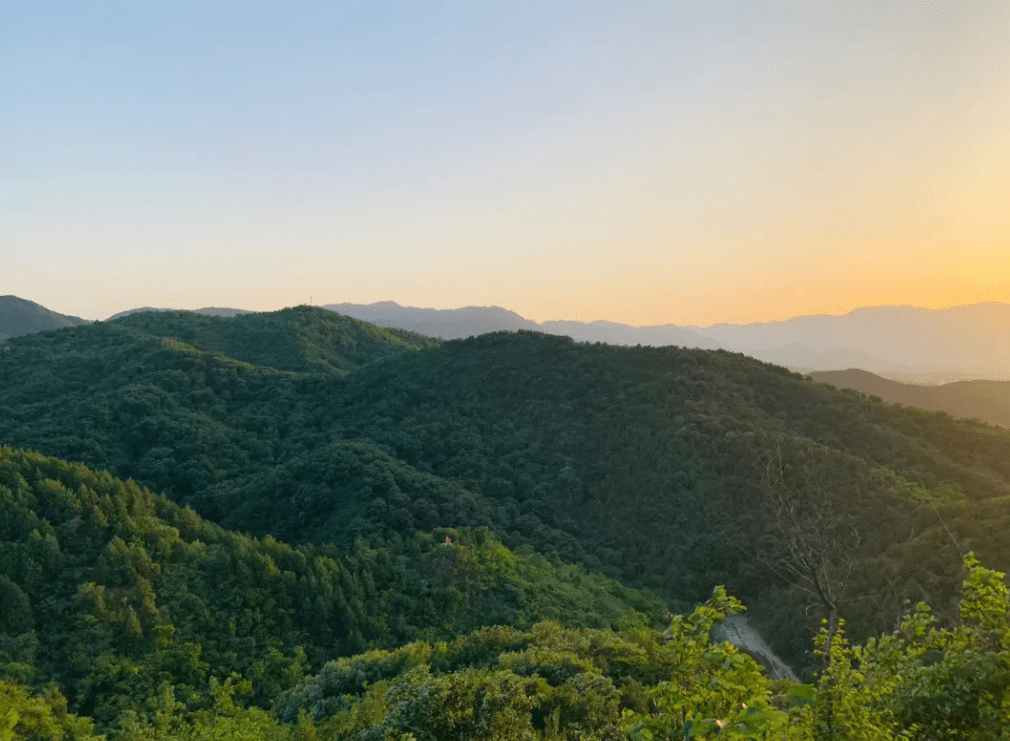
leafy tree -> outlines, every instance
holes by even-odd
[[[78,717],[68,712],[65,698],[55,689],[50,689],[40,695],[31,695],[22,688],[0,678],[0,741],[104,741],[104,736],[93,735],[93,726],[89,719]]]
[[[672,738],[724,738],[741,739],[772,738],[787,727],[788,716],[771,704],[771,690],[760,666],[751,658],[726,642],[714,643],[709,636],[717,622],[742,610],[742,604],[718,586],[712,598],[689,615],[675,616],[668,631],[668,647],[674,656],[671,676],[649,692],[654,710],[643,715],[628,711],[626,716],[631,722],[628,734],[636,741]]]

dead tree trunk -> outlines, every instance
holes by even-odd
[[[830,649],[839,627],[840,612],[845,602],[850,579],[861,545],[856,519],[845,500],[847,494],[858,495],[845,489],[855,484],[850,476],[842,476],[837,454],[813,443],[800,447],[796,446],[785,456],[781,441],[767,447],[758,465],[758,488],[763,499],[762,507],[766,521],[765,538],[759,549],[759,559],[775,573],[805,593],[824,610],[827,622],[826,658],[830,656]]]

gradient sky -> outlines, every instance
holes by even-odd
[[[210,305],[266,310],[303,303],[396,301],[406,305],[445,307],[498,304],[533,319],[605,319],[633,324],[747,322],[891,303],[933,307],[1010,298],[1010,2],[986,2],[597,2],[477,3],[273,2],[40,2],[7,6],[0,24],[0,290],[88,319],[143,305],[194,308]]]

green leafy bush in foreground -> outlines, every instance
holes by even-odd
[[[825,665],[815,685],[782,686],[768,682],[752,663],[725,645],[711,647],[705,634],[715,619],[739,606],[717,590],[715,598],[687,618],[676,618],[671,629],[671,649],[682,656],[673,678],[649,692],[654,710],[641,716],[629,713],[632,739],[696,738],[879,741],[901,738],[923,741],[935,739],[1010,739],[1010,604],[1003,574],[983,568],[972,553],[964,561],[967,574],[962,587],[958,623],[952,627],[939,627],[926,604],[918,604],[894,632],[856,647],[848,644],[841,632],[830,639],[826,629],[819,634],[816,645]]]
[[[277,708],[281,719],[314,718],[321,738],[360,739],[414,738],[523,739],[787,739],[791,741],[966,738],[1006,738],[1010,728],[1010,628],[1007,590],[1001,573],[987,570],[971,555],[967,556],[958,625],[940,628],[926,605],[918,605],[892,634],[852,647],[839,632],[828,647],[826,629],[817,641],[824,668],[814,685],[769,681],[755,661],[728,644],[710,640],[713,625],[742,606],[718,587],[712,598],[689,615],[675,617],[663,639],[650,632],[573,631],[542,623],[528,633],[492,628],[448,644],[414,644],[394,652],[377,652],[332,663],[298,689],[289,692]]]

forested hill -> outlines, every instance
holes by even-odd
[[[47,330],[88,324],[87,320],[76,317],[59,314],[31,301],[8,295],[0,297],[0,342],[7,338]]]
[[[192,310],[193,313],[209,316],[216,316],[228,318],[255,312],[228,307],[203,307],[203,308]],[[151,307],[140,307],[115,313],[107,318],[106,321],[112,321],[135,313],[156,312],[173,312],[184,311],[179,309],[161,308]]]
[[[128,710],[153,709],[169,689],[190,710],[208,706],[214,686],[234,675],[256,682],[252,703],[267,705],[326,661],[371,648],[394,648],[413,640],[444,641],[482,626],[505,624],[525,629],[542,619],[562,620],[569,627],[657,626],[665,608],[653,598],[537,554],[513,554],[486,531],[446,530],[412,536],[377,547],[361,543],[347,551],[315,546],[290,547],[271,538],[259,540],[229,532],[134,484],[54,459],[0,447],[0,678],[40,686],[59,685],[73,710],[107,726]],[[4,722],[3,689],[0,685],[0,722]]]
[[[958,584],[962,550],[973,548],[994,568],[1010,567],[1010,544],[1003,536],[1010,521],[1010,443],[1004,431],[870,400],[737,354],[717,351],[589,345],[532,332],[502,333],[443,343],[367,325],[322,309],[300,308],[228,319],[183,313],[137,314],[110,322],[13,339],[0,358],[0,442],[82,462],[143,484],[234,530],[350,552],[357,540],[388,548],[439,528],[483,528],[509,548],[530,548],[675,600],[701,601],[720,583],[748,600],[774,645],[796,663],[811,662],[805,614],[814,625],[828,608],[806,592],[814,588],[790,570],[782,514],[795,513],[792,535],[821,544],[822,578],[833,582],[834,602],[858,633],[893,626],[907,599],[926,598],[945,611]]]
[[[134,485],[66,462],[0,447],[0,732],[11,741],[105,741],[108,733],[114,741],[311,741],[466,738],[481,741],[553,739],[557,741],[699,737],[696,729],[731,729],[739,738],[878,739],[987,738],[1007,721],[1004,673],[1010,650],[1009,601],[1002,577],[967,556],[957,626],[945,630],[922,605],[881,641],[850,648],[839,631],[829,649],[822,630],[819,654],[832,657],[815,684],[770,683],[750,658],[709,638],[716,621],[740,608],[720,587],[692,613],[674,616],[665,634],[645,627],[658,604],[641,594],[538,556],[513,554],[484,532],[444,531],[379,550],[360,544],[349,553],[238,536]],[[392,647],[340,658],[339,654],[367,645]]]
[[[901,383],[858,369],[850,369],[843,371],[814,372],[810,374],[815,380],[831,384],[839,388],[848,388],[879,397],[885,401],[936,411],[943,411],[956,418],[973,418],[1005,428],[1010,428],[1010,381],[961,381],[935,386],[926,386]]]
[[[295,307],[272,313],[253,313],[230,317],[206,315],[190,312],[143,312],[130,314],[114,321],[114,326],[128,327],[148,335],[173,338],[202,351],[217,353],[252,364],[281,370],[343,374],[363,364],[408,350],[434,346],[438,341],[405,331],[381,328],[352,319],[304,307]]]

